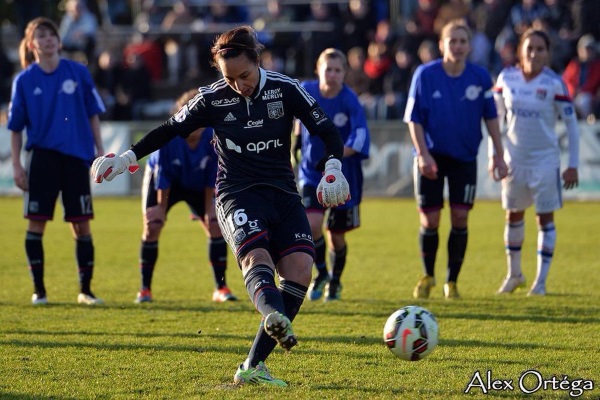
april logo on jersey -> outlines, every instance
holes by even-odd
[[[278,119],[284,116],[284,112],[283,103],[282,101],[276,101],[278,102],[267,103],[268,115],[270,119]]]
[[[68,79],[64,81],[62,85],[62,92],[69,95],[74,93],[77,87],[77,83],[74,81],[70,79]]]
[[[537,89],[536,92],[535,96],[537,99],[544,100],[547,96],[547,90],[543,89]]]
[[[467,100],[473,101],[477,99],[482,89],[481,87],[473,85],[469,85],[466,89],[465,92],[465,96]]]

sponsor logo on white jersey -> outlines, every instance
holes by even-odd
[[[230,112],[229,112],[224,119],[225,122],[229,122],[234,121],[236,120],[235,116]]]
[[[238,104],[240,102],[240,98],[238,97],[234,97],[236,98],[213,100],[210,104],[216,107],[222,107],[234,105]]]

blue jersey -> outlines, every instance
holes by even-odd
[[[476,159],[482,136],[481,128],[482,118],[487,120],[497,118],[497,113],[492,93],[492,81],[488,72],[482,68],[468,62],[464,70],[460,76],[454,77],[448,76],[442,66],[442,59],[419,66],[413,76],[404,118],[404,122],[413,122],[422,125],[428,149],[434,154],[444,155],[463,161],[472,161]]]
[[[21,133],[26,127],[27,139],[25,149],[39,148],[52,150],[91,162],[95,158],[94,140],[89,118],[106,111],[101,99],[94,86],[90,73],[84,65],[70,60],[61,59],[56,70],[51,73],[44,72],[35,62],[17,75],[13,83],[7,129]]]
[[[200,140],[195,149],[191,149],[185,139],[181,137],[176,137],[159,150],[150,155],[147,164],[152,170],[154,177],[156,190],[163,190],[175,186],[195,191],[203,191],[208,187],[214,189],[217,171],[217,157],[211,141],[214,137],[212,128],[207,128],[202,132]]]
[[[364,111],[356,95],[348,86],[344,85],[340,93],[334,98],[326,98],[321,95],[318,81],[309,81],[301,83],[307,92],[319,103],[324,111],[337,127],[345,146],[353,149],[357,152],[351,156],[342,158],[342,171],[349,184],[351,200],[337,208],[350,208],[360,203],[362,196],[363,181],[362,160],[369,158],[370,136]],[[317,170],[317,164],[326,156],[324,142],[308,132],[305,126],[301,124],[302,146],[302,159],[299,170],[299,183],[301,187],[307,185],[317,187],[323,175],[321,171]]]

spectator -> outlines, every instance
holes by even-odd
[[[123,57],[125,60],[132,54],[138,54],[143,58],[145,65],[149,70],[152,82],[156,82],[163,79],[164,71],[163,63],[164,55],[164,51],[160,44],[156,41],[151,39],[147,34],[140,33],[136,33],[131,36],[130,42],[123,50]]]
[[[9,102],[11,91],[11,86],[13,74],[15,69],[13,63],[9,59],[1,42],[0,43],[0,110],[3,110]]]
[[[133,21],[132,18],[131,8],[128,0],[106,0],[106,14],[105,23],[112,25],[131,25]]]
[[[494,45],[497,38],[503,30],[506,25],[511,6],[510,0],[484,0],[473,7],[470,17],[470,21],[475,30],[484,34],[487,44],[479,44],[479,49],[474,47],[474,52],[480,51],[484,45],[487,49],[489,56],[487,61],[482,61],[480,57],[480,53],[476,53],[473,57],[477,57],[475,61],[479,60],[478,63],[488,69],[499,63],[497,51],[494,51]],[[472,45],[477,46],[476,41]]]
[[[114,119],[122,121],[144,119],[144,108],[152,98],[152,94],[151,75],[142,56],[136,53],[131,53],[125,59],[124,66],[118,76],[119,77],[116,88],[116,103],[114,109]]]
[[[381,117],[377,106],[384,93],[383,84],[385,74],[391,69],[392,61],[388,54],[388,49],[386,43],[373,41],[369,45],[367,51],[367,56],[364,65],[364,70],[369,80],[369,87],[368,92],[372,97],[371,102],[363,103],[368,118],[376,119]]]
[[[591,34],[587,34],[580,38],[577,45],[577,56],[569,62],[563,74],[563,79],[574,102],[578,117],[592,121],[600,115],[600,58],[598,55],[598,44]]]
[[[167,58],[167,66],[169,82],[174,84],[180,81],[181,77],[190,78],[195,78],[200,74],[198,62],[198,50],[196,44],[189,33],[189,27],[193,24],[196,19],[193,10],[189,5],[187,0],[178,0],[173,3],[172,9],[165,16],[161,24],[161,31],[166,34],[165,43],[165,50]]]
[[[385,119],[401,119],[404,113],[408,92],[412,76],[416,67],[415,59],[413,55],[405,49],[400,47],[396,49],[393,63],[390,70],[385,74],[383,84],[384,94],[380,101],[378,108],[381,112],[380,116]]]
[[[437,15],[435,19],[433,28],[435,33],[439,36],[443,27],[449,22],[453,20],[462,19],[468,20],[469,15],[471,11],[471,7],[467,2],[467,0],[448,0],[442,4],[439,8]]]
[[[114,119],[114,110],[116,103],[116,92],[122,67],[122,60],[119,51],[104,50],[98,57],[98,67],[94,74],[94,82],[95,80],[97,90],[105,105],[107,111],[100,118],[110,120]]]
[[[346,52],[351,48],[357,46],[367,48],[369,41],[374,38],[377,23],[376,14],[369,0],[351,0],[347,3],[339,6],[343,7],[341,15],[344,35],[342,50]]]
[[[434,22],[438,13],[438,9],[437,0],[418,0],[418,5],[413,18],[408,21],[406,25],[407,35],[405,44],[410,52],[415,52],[423,40],[432,40],[437,43],[438,37],[434,30]]]
[[[98,25],[96,18],[88,9],[84,0],[67,0],[65,7],[66,12],[61,21],[59,31],[61,38],[63,51],[70,53],[82,53],[85,57],[86,62],[90,64],[95,64],[95,53]],[[78,58],[76,54],[71,54],[71,57]]]
[[[420,64],[425,64],[430,62],[438,58],[439,58],[439,51],[434,41],[428,40],[424,40],[420,45],[417,51],[418,61],[419,59]]]

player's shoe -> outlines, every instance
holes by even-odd
[[[528,293],[527,296],[544,296],[546,295],[546,291],[545,284],[541,284],[537,283],[539,284],[534,284]]]
[[[234,383],[237,385],[241,385],[247,383],[268,385],[282,387],[288,387],[287,383],[283,380],[277,379],[271,376],[264,362],[259,362],[258,366],[245,369],[244,368],[243,364],[239,366],[234,376]]]
[[[508,276],[506,277],[501,286],[497,292],[497,294],[509,294],[514,292],[518,288],[524,287],[526,281],[523,275],[516,276],[518,277]]]
[[[213,302],[224,303],[222,302],[232,301],[236,301],[237,297],[232,294],[230,289],[226,286],[223,286],[223,287],[219,289],[215,289],[215,290],[212,297]]]
[[[45,294],[41,294],[35,293],[32,296],[31,301],[33,305],[44,305],[48,304],[47,296]]]
[[[289,351],[294,346],[297,344],[297,339],[293,332],[290,320],[286,316],[276,311],[267,315],[264,321],[264,329],[266,333],[278,342],[280,346]]]
[[[443,292],[444,290],[444,295],[447,300],[455,300],[460,298],[460,296],[458,292],[457,287],[455,282],[448,282],[444,284]]]
[[[430,293],[432,288],[436,285],[434,276],[424,275],[418,282],[413,291],[413,297],[417,299],[424,299],[429,298]]]
[[[326,289],[325,290],[325,294],[324,301],[326,302],[340,300],[341,298],[342,284],[338,281],[330,281],[327,285]]]
[[[96,297],[93,294],[89,293],[80,293],[77,298],[77,302],[80,304],[91,305],[99,305],[103,304],[103,300]]]
[[[324,273],[317,275],[310,285],[307,294],[307,296],[310,301],[314,301],[320,299],[323,295],[325,287],[329,281],[329,277],[328,273]]]
[[[137,304],[143,303],[152,302],[152,294],[150,289],[142,289],[137,293],[135,301],[133,301]]]

